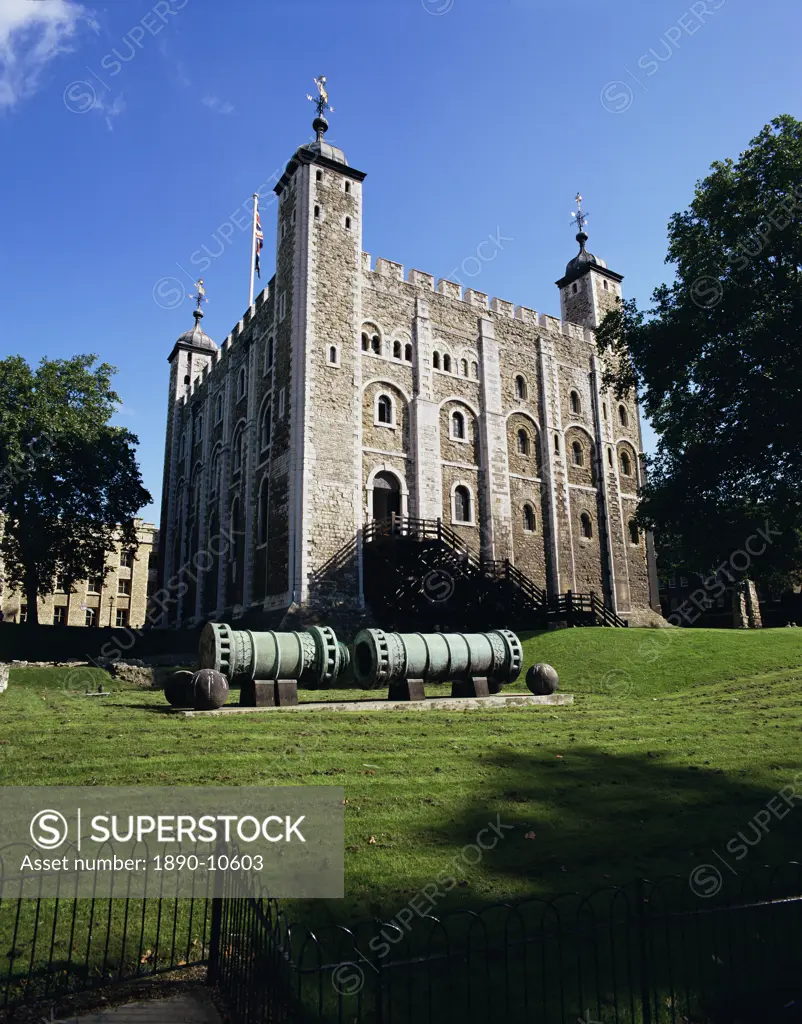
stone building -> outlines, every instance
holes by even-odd
[[[561,319],[478,292],[383,258],[373,261],[362,249],[364,178],[324,136],[328,124],[321,116],[313,123],[318,140],[298,148],[277,185],[276,274],[219,348],[201,329],[199,308],[194,329],[179,337],[169,356],[170,371],[161,533],[165,624],[191,624],[207,618],[248,618],[263,625],[280,623],[289,609],[301,619],[337,609],[358,617],[364,609],[363,527],[372,520],[397,515],[442,521],[484,558],[509,561],[549,594],[594,592],[631,623],[659,608],[650,539],[640,533],[634,520],[642,471],[640,418],[634,398],[621,402],[602,388],[602,367],[592,330],[620,298],[622,277],[586,250],[587,234],[576,235],[581,248],[559,280]]]
[[[76,583],[70,591],[64,582],[57,578],[55,592],[38,600],[38,617],[40,624],[80,626],[111,626],[136,628],[145,625],[149,598],[157,583],[158,531],[154,525],[135,519],[137,546],[134,550],[124,546],[118,541],[107,555],[105,564],[108,570],[103,579],[101,575]],[[24,594],[11,590],[0,594],[0,600],[5,622],[25,623],[27,616],[27,602]]]

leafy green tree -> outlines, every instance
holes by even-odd
[[[144,488],[135,456],[136,437],[127,430],[108,424],[120,400],[110,385],[115,368],[105,362],[95,367],[96,355],[81,355],[68,360],[43,360],[34,371],[20,355],[0,360],[0,515],[2,519],[1,549],[7,581],[26,594],[29,623],[37,623],[37,597],[53,592],[57,573],[71,589],[75,581],[101,573],[105,554],[114,547],[114,536],[119,526],[124,544],[137,546],[133,518],[137,511],[152,499]]]
[[[607,380],[621,395],[634,388],[659,437],[657,455],[649,460],[649,477],[640,514],[643,525],[655,528],[664,564],[709,570],[728,560],[757,531],[769,532],[770,541],[760,554],[761,541],[752,539],[748,552],[754,555],[742,574],[776,589],[802,580],[802,123],[785,114],[766,125],[739,159],[713,163],[710,174],[698,183],[689,209],[670,218],[667,263],[674,264],[675,282],[657,287],[647,314],[629,300],[607,315],[597,333],[600,349],[607,355]]]

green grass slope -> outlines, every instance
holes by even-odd
[[[185,719],[169,714],[162,694],[119,685],[97,670],[12,670],[9,690],[0,697],[0,780],[7,785],[193,785],[343,785],[346,793],[346,902],[329,906],[330,914],[393,913],[421,888],[444,874],[458,881],[443,902],[480,903],[537,893],[587,890],[640,875],[686,874],[698,863],[710,863],[714,850],[733,861],[732,885],[749,866],[798,858],[802,808],[772,823],[738,863],[725,847],[740,831],[752,835],[750,820],[802,770],[802,630],[746,631],[573,629],[526,638],[525,666],[544,660],[559,669],[562,690],[576,694],[574,706],[455,712],[385,712],[261,714]],[[476,866],[465,864],[459,854],[490,821],[512,826]],[[303,700],[374,696],[358,691],[306,692]],[[115,692],[108,698],[85,697],[101,681]]]

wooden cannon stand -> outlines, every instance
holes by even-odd
[[[466,698],[485,697],[500,692],[501,685],[486,677],[469,676],[461,679],[455,679],[452,683],[451,698]],[[426,699],[424,689],[424,681],[420,679],[403,679],[388,685],[388,701],[421,701]]]
[[[297,680],[258,680],[246,679],[241,684],[239,705],[245,707],[280,707],[298,705]]]

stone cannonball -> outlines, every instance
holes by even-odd
[[[169,704],[175,707],[191,707],[193,703],[193,689],[192,685],[193,673],[188,670],[180,670],[170,675],[164,685],[164,695]]]
[[[229,682],[223,674],[212,669],[201,669],[194,674],[191,681],[192,693],[192,705],[195,710],[202,711],[216,710],[224,705],[228,699],[229,693]]]
[[[527,672],[526,683],[532,694],[539,696],[548,696],[557,691],[559,678],[555,669],[549,664],[539,663],[532,666]]]

